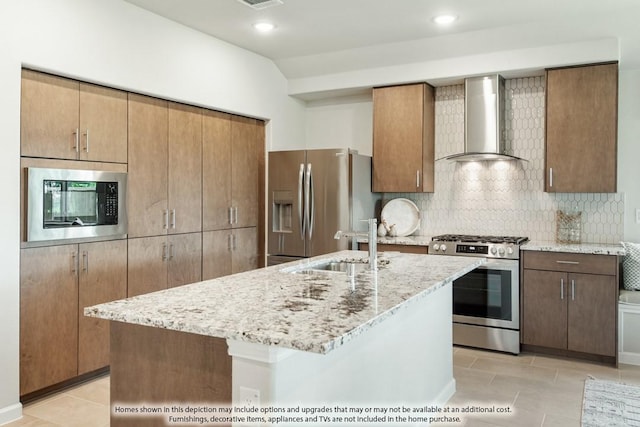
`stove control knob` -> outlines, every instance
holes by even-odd
[[[492,246],[490,249],[490,251],[492,255],[496,255],[496,253],[497,251],[495,246]]]
[[[445,252],[447,248],[447,247],[443,242],[440,247],[442,252]]]
[[[437,243],[433,245],[433,249],[436,251],[439,251],[440,247],[441,246]]]
[[[508,255],[512,255],[513,253],[514,252],[512,247],[508,247],[507,249],[507,253]]]
[[[505,249],[502,247],[501,246],[498,250],[498,252],[500,256],[504,256],[505,254]]]

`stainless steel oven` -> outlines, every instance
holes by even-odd
[[[487,258],[487,263],[454,281],[453,286],[453,340],[456,344],[495,350],[518,354],[520,350],[520,331],[519,258],[519,245],[529,239],[506,237],[445,235],[434,237],[428,253],[465,256],[479,256]]]
[[[127,173],[101,171],[41,168],[27,168],[27,207],[26,236],[27,244],[35,245],[46,243],[67,243],[116,238],[123,238],[127,236],[126,195]]]

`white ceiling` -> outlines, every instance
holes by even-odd
[[[272,59],[287,78],[298,78],[467,55],[617,37],[621,47],[621,67],[640,68],[640,0],[327,0],[282,0],[284,4],[256,11],[236,0],[125,0],[130,3],[230,43]],[[440,28],[430,20],[440,13],[451,13],[460,17],[451,27]],[[271,34],[258,34],[251,25],[258,21],[270,21],[278,26]]]

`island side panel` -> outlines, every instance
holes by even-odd
[[[232,361],[227,350],[227,345],[224,339],[210,337],[158,328],[123,323],[113,321],[111,327],[111,427],[140,427],[164,425],[158,417],[119,416],[114,413],[114,406],[165,406],[171,403],[193,404],[199,402],[231,404],[232,387],[231,372]]]
[[[229,350],[233,357],[233,373],[234,403],[242,404],[241,388],[259,391],[260,404],[327,406],[342,405],[369,406],[411,406],[418,407],[428,404],[445,404],[455,392],[455,381],[453,377],[452,333],[452,284],[448,284],[405,307],[400,307],[397,313],[351,339],[343,345],[326,354],[313,353],[229,340]]]

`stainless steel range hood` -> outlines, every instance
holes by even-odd
[[[461,161],[510,160],[523,160],[507,152],[504,135],[504,77],[495,75],[469,78],[465,79],[465,152],[445,157],[446,160]]]

